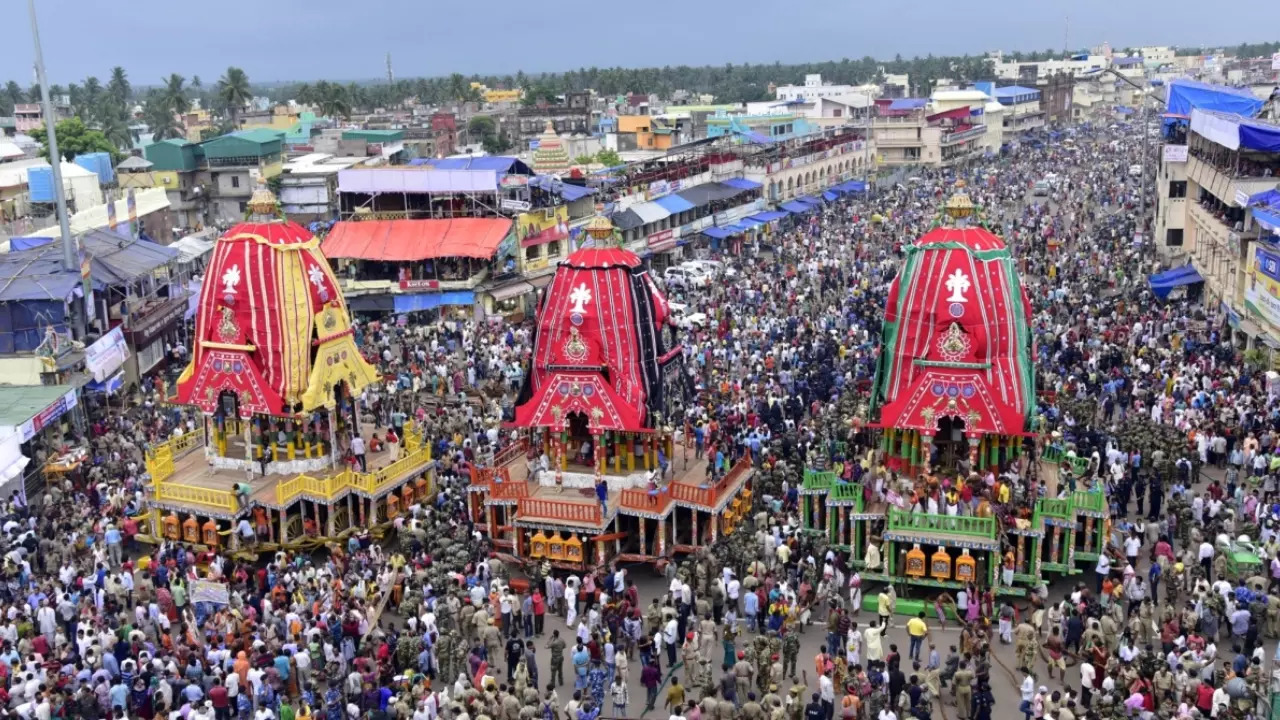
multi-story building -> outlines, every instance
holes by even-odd
[[[861,106],[867,105],[879,90],[874,86],[859,86],[824,83],[820,74],[806,74],[803,85],[783,85],[775,88],[776,98],[781,101],[792,101],[797,100],[812,102],[825,98],[843,101],[847,104],[860,102],[855,98],[861,98]]]
[[[1039,79],[1061,71],[1076,76],[1098,71],[1109,66],[1109,57],[1099,54],[1077,55],[1069,58],[1038,61],[1027,61],[1005,60],[1001,51],[989,54],[993,62],[993,67],[996,78],[1000,80],[1017,82],[1023,84],[1034,84]]]
[[[259,183],[281,173],[283,133],[269,130],[250,130],[228,134],[198,144],[182,139],[170,139],[148,145],[144,150],[145,158],[152,163],[157,186],[165,188],[177,226],[193,227],[214,222],[234,222],[242,219],[250,196]]]
[[[1041,102],[1041,93],[1039,89],[1015,85],[994,88],[993,94],[996,101],[1005,108],[1002,119],[1004,135],[1010,137],[1021,135],[1045,126],[1045,115]]]
[[[954,165],[979,156],[986,151],[984,139],[987,129],[983,116],[987,100],[985,94],[974,91],[984,99],[968,101],[963,105],[936,112],[927,99],[906,98],[896,100],[878,99],[879,113],[872,121],[873,135],[879,164],[888,166],[915,165],[938,167]]]
[[[529,147],[529,142],[537,139],[546,129],[547,120],[551,121],[553,127],[558,134],[590,133],[594,124],[593,117],[596,113],[591,106],[589,94],[584,92],[566,94],[565,103],[555,105],[541,104],[531,107],[521,107],[516,111],[514,127],[506,128],[519,147]]]
[[[1239,347],[1263,350],[1280,346],[1280,300],[1273,277],[1261,266],[1269,262],[1280,262],[1280,256],[1273,251],[1274,229],[1259,221],[1255,199],[1276,191],[1280,167],[1280,124],[1197,108],[1191,111],[1190,129],[1186,137],[1185,187],[1183,243],[1206,286],[1205,290],[1210,306],[1220,306],[1225,311]],[[1166,244],[1177,228],[1166,227]]]
[[[289,219],[302,223],[338,219],[338,172],[367,162],[365,157],[338,157],[325,153],[311,153],[290,160],[283,165],[280,193],[281,208]]]
[[[19,103],[14,105],[15,131],[19,133],[27,133],[35,129],[44,129],[43,105],[39,103]],[[71,107],[67,104],[55,103],[54,108],[55,119],[59,121],[71,117],[72,113]]]
[[[173,138],[148,145],[144,150],[146,160],[152,163],[151,173],[156,187],[163,188],[168,199],[175,226],[191,228],[208,224],[207,214],[209,198],[208,176],[201,177],[201,157],[198,144],[184,139]]]
[[[1050,124],[1061,124],[1069,122],[1072,118],[1073,107],[1072,103],[1075,81],[1074,75],[1063,72],[1057,72],[1037,79],[1036,86],[1041,92],[1041,108],[1045,114],[1046,122]]]

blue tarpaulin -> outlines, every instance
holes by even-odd
[[[760,144],[768,144],[774,142],[772,138],[759,132],[747,130],[748,131],[737,131],[737,134],[753,143]]]
[[[892,101],[889,105],[888,110],[893,111],[904,111],[917,109],[925,107],[928,102],[926,98],[899,98]]]
[[[1265,103],[1256,97],[1248,90],[1209,84],[1183,78],[1169,82],[1167,89],[1167,113],[1189,116],[1193,108],[1233,113],[1249,117],[1255,116]]]
[[[1149,283],[1153,293],[1161,300],[1166,299],[1174,288],[1204,281],[1193,265],[1189,264],[1150,276]]]
[[[88,383],[85,387],[88,391],[110,394],[114,393],[122,387],[124,382],[123,371],[100,382],[95,380]]]
[[[801,214],[809,212],[816,206],[797,201],[790,201],[781,204],[780,207],[792,213]]]
[[[724,184],[733,187],[745,190],[754,190],[762,187],[761,183],[742,178],[730,178],[723,181]]]
[[[823,192],[822,195],[823,198],[828,201],[835,201],[839,196],[834,192],[829,190]]]
[[[861,180],[850,180],[836,186],[834,189],[843,192],[865,192],[866,188],[866,182]]]
[[[530,186],[557,193],[567,202],[572,202],[594,193],[594,189],[585,187],[564,181],[554,177],[545,175],[532,177],[529,182]]]
[[[750,217],[739,220],[737,224],[745,229],[752,229],[757,226],[765,224],[765,222]]]
[[[751,216],[750,219],[761,222],[768,222],[777,220],[787,216],[789,213],[783,210],[777,210],[773,211],[768,211]]]
[[[394,295],[394,310],[396,314],[418,311],[429,310],[445,306],[465,306],[474,305],[475,301],[474,292],[470,291],[451,291],[449,292]]]
[[[522,161],[515,157],[505,156],[480,156],[476,157],[432,158],[418,158],[411,160],[409,164],[414,166],[427,165],[436,169],[447,170],[491,170],[502,173],[533,175],[532,169]]]
[[[803,203],[807,203],[813,205],[819,205],[823,202],[821,200],[813,196],[806,196],[808,195],[797,198],[797,200]]]
[[[729,236],[731,233],[728,227],[711,226],[702,231],[703,234],[713,238],[722,239]]]
[[[10,250],[15,251],[27,250],[33,248],[52,243],[53,237],[13,237],[10,241]]]
[[[693,209],[697,206],[678,195],[673,194],[657,198],[653,202],[662,207],[673,214]]]
[[[1280,205],[1275,206],[1261,207],[1252,207],[1251,212],[1255,221],[1263,228],[1275,234],[1280,234]]]

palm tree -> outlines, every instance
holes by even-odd
[[[448,83],[449,91],[449,97],[459,102],[465,102],[468,95],[469,85],[463,75],[459,73],[454,73],[450,75]]]
[[[242,69],[233,66],[228,68],[226,72],[219,80],[217,86],[217,92],[218,98],[227,109],[234,124],[238,126],[238,120],[239,112],[252,97],[248,76]]]
[[[184,114],[191,108],[191,103],[184,89],[185,78],[177,73],[173,73],[165,79],[164,97],[170,109],[177,114]]]
[[[99,121],[99,128],[106,137],[118,150],[123,151],[131,147],[133,143],[133,138],[130,132],[125,118],[121,114],[116,114]]]
[[[309,84],[304,82],[297,87],[294,98],[299,104],[308,105],[315,104],[317,96],[316,90]]]
[[[41,89],[40,85],[37,83],[33,83],[29,89],[27,95],[27,102],[32,103],[38,103],[42,102]]]
[[[81,87],[75,83],[70,83],[67,87],[67,94],[71,105],[74,109],[80,107],[83,99],[82,94]]]
[[[351,102],[347,88],[337,84],[332,84],[322,81],[322,85],[318,83],[316,91],[318,96],[317,102],[320,113],[325,116],[349,118],[351,113]]]
[[[171,138],[181,137],[182,133],[175,118],[171,99],[166,91],[153,90],[149,92],[143,111],[143,120],[153,134],[153,140],[158,141]]]
[[[111,98],[113,104],[122,109],[127,107],[131,96],[131,86],[124,68],[120,66],[114,66],[111,71],[111,77],[107,86],[107,91]]]

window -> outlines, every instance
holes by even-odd
[[[562,253],[562,241],[555,241],[547,244],[547,254],[548,258],[557,257]]]
[[[1179,247],[1183,245],[1183,229],[1167,229],[1166,234],[1166,246],[1173,247]]]
[[[1185,198],[1187,190],[1187,181],[1170,181],[1168,194],[1169,198]]]
[[[534,245],[529,247],[525,248],[525,260],[536,260],[541,256],[540,247],[542,246]]]
[[[238,175],[232,175],[230,179],[231,179],[231,188],[240,188],[240,179]]]
[[[243,214],[243,213],[247,212],[247,201],[239,201],[238,206],[239,212]]]

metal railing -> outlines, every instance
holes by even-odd
[[[154,496],[158,501],[168,501],[207,506],[233,514],[238,510],[238,503],[233,492],[172,483],[162,483],[156,486]]]
[[[836,473],[829,471],[822,471],[806,469],[803,476],[802,489],[806,491],[814,491],[829,490],[836,485],[837,481]]]

